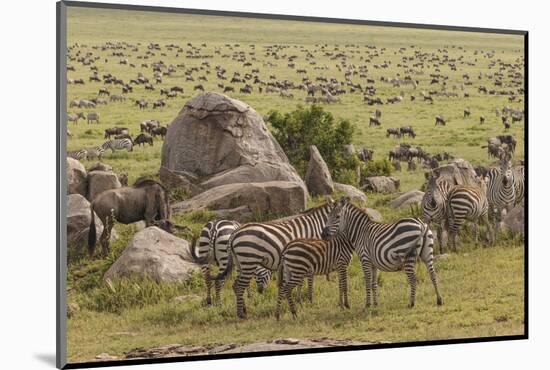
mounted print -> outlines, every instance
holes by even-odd
[[[59,2],[58,17],[58,366],[67,368],[336,351],[527,338],[527,180],[527,32],[305,17],[73,2]]]

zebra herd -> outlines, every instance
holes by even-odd
[[[426,190],[421,203],[425,223],[435,223],[438,233],[438,240],[441,254],[443,251],[443,232],[448,231],[451,248],[456,251],[456,238],[459,231],[467,221],[473,222],[476,241],[478,241],[478,224],[482,223],[487,227],[489,243],[492,244],[496,239],[503,214],[524,201],[524,184],[525,178],[523,165],[512,167],[509,157],[499,161],[499,166],[490,168],[485,176],[476,177],[477,184],[469,185],[452,185],[440,178],[435,173],[431,173]]]
[[[277,271],[279,290],[276,309],[276,319],[280,316],[281,300],[287,298],[293,316],[297,315],[292,295],[293,288],[298,287],[297,299],[301,299],[301,287],[305,278],[308,282],[308,299],[312,299],[313,275],[323,275],[336,270],[339,278],[339,305],[343,308],[349,308],[347,280],[347,271],[353,251],[359,256],[366,284],[366,307],[371,306],[371,291],[373,303],[377,306],[377,271],[405,271],[411,288],[409,306],[414,306],[416,287],[415,263],[418,257],[426,264],[436,291],[438,305],[443,303],[437,285],[437,278],[433,265],[433,236],[427,224],[418,219],[408,218],[386,224],[372,221],[364,211],[352,204],[349,197],[344,197],[336,202],[330,200],[322,205],[282,221],[255,222],[242,225],[226,220],[207,223],[200,234],[197,253],[193,242],[191,252],[196,262],[203,265],[202,269],[207,288],[207,303],[211,302],[210,292],[212,279],[208,262],[214,261],[221,267],[216,279],[216,304],[220,304],[219,293],[221,285],[235,265],[237,269],[237,276],[233,285],[236,301],[237,317],[244,318],[248,315],[243,293],[249,286],[251,279],[255,276],[259,287],[267,285],[272,271]]]

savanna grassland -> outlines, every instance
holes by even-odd
[[[483,148],[488,138],[505,132],[495,111],[504,107],[523,108],[523,96],[513,103],[505,96],[478,93],[478,86],[494,89],[494,80],[487,75],[499,72],[498,65],[490,69],[490,63],[496,59],[509,64],[522,63],[523,38],[519,36],[303,22],[76,8],[68,8],[68,46],[78,44],[81,55],[92,52],[99,76],[110,73],[127,82],[141,72],[153,82],[155,91],[146,91],[143,85],[135,85],[125,102],[112,102],[89,109],[68,108],[69,113],[95,111],[100,113],[100,124],[87,124],[82,120],[68,127],[72,135],[67,141],[67,151],[102,145],[104,129],[116,126],[128,127],[132,136],[138,135],[140,121],[157,118],[163,125],[169,124],[189,99],[195,95],[194,86],[201,83],[206,91],[222,91],[218,83],[236,87],[231,97],[244,101],[264,116],[271,111],[290,112],[305,101],[306,90],[291,90],[295,98],[289,99],[273,93],[239,93],[240,84],[229,84],[233,72],[250,73],[255,67],[260,80],[269,81],[271,75],[300,84],[303,76],[295,71],[304,67],[309,78],[332,77],[344,82],[344,72],[336,69],[341,60],[330,57],[340,52],[346,53],[348,64],[363,65],[370,46],[376,46],[378,56],[369,56],[367,77],[375,80],[376,95],[384,100],[403,91],[406,97],[401,103],[372,106],[364,104],[362,92],[339,94],[341,102],[323,106],[337,118],[349,120],[356,128],[353,144],[374,149],[374,159],[386,158],[389,150],[403,140],[434,154],[446,151],[475,165],[492,163]],[[248,343],[284,337],[350,339],[368,342],[393,342],[522,334],[524,330],[524,258],[523,237],[503,234],[492,248],[476,245],[465,233],[458,253],[448,254],[435,261],[445,305],[437,308],[432,286],[423,266],[418,266],[419,280],[416,308],[407,309],[408,287],[404,274],[381,273],[379,307],[366,313],[364,309],[364,283],[360,266],[355,258],[349,271],[351,310],[343,311],[337,307],[337,280],[316,279],[313,303],[302,303],[295,321],[287,311],[278,324],[273,317],[277,287],[272,283],[264,294],[255,294],[250,298],[248,320],[237,320],[231,282],[226,283],[222,292],[222,306],[203,307],[204,284],[199,276],[185,284],[157,284],[150,281],[122,280],[106,285],[101,276],[129,242],[136,231],[134,225],[116,225],[118,239],[112,243],[109,256],[98,260],[78,259],[69,262],[68,301],[79,304],[80,310],[68,319],[68,358],[70,362],[87,361],[104,352],[119,356],[132,349],[174,343],[193,345],[220,343]],[[381,81],[381,77],[404,77],[402,57],[413,57],[415,50],[456,59],[456,72],[446,64],[439,67],[441,74],[447,76],[447,91],[457,93],[458,97],[434,97],[434,104],[422,102],[420,92],[442,87],[430,84],[434,67],[428,62],[424,73],[412,75],[420,83],[416,90],[410,85],[396,87]],[[157,138],[153,146],[136,147],[133,152],[104,153],[103,162],[113,166],[115,173],[128,172],[129,184],[141,176],[156,176],[160,165],[162,141]],[[67,84],[67,100],[95,98],[102,86],[114,93],[120,94],[120,87],[87,80],[93,74],[89,67],[69,59],[68,78],[85,80],[83,85]],[[367,194],[369,206],[380,211],[387,222],[411,214],[410,210],[393,210],[388,203],[396,196]],[[424,170],[397,172],[392,174],[401,180],[401,191],[419,189],[424,181]],[[196,233],[212,216],[204,211],[176,216],[176,221],[189,226]],[[155,86],[151,64],[161,60],[176,67],[176,72]],[[159,89],[180,86],[185,90],[161,109],[152,109],[152,102],[160,98]],[[412,125],[418,136],[414,139],[386,138],[386,128]],[[512,124],[509,133],[519,141],[514,159],[524,158],[524,121]],[[297,55],[294,68],[289,68],[287,59],[265,55],[264,46],[276,44],[287,46],[279,55]],[[193,76],[207,76],[208,81],[186,81],[184,70],[194,67],[200,69]],[[101,49],[106,42],[125,42],[139,49]],[[382,111],[381,127],[369,127],[368,122],[377,107]],[[217,80],[214,68],[218,64],[227,70],[228,81]],[[242,51],[253,65],[246,67],[231,56]],[[187,52],[195,53],[196,48],[213,58],[186,58]],[[162,50],[151,50],[154,54],[143,60],[149,43],[158,43]],[[133,102],[142,98],[150,102],[149,107],[141,111]],[[434,126],[435,115],[444,115],[448,126]],[[313,54],[316,64],[312,65],[305,59],[305,49]],[[184,52],[166,49],[167,44],[178,44]],[[366,86],[366,79],[354,74],[353,81]],[[512,80],[504,72],[502,90]],[[463,119],[463,109],[470,107],[471,117]],[[461,88],[467,73],[472,83]],[[210,75],[202,64],[206,59],[210,64]],[[187,300],[174,302],[176,296],[189,296]],[[481,114],[487,119],[484,125],[478,124]],[[124,52],[125,56],[112,56],[113,51]],[[136,67],[118,62],[125,58]],[[310,205],[319,204],[323,199],[312,199]],[[387,61],[388,68],[373,68]],[[411,68],[415,60],[405,61]]]

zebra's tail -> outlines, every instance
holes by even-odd
[[[196,253],[196,243],[198,238],[196,237],[195,236],[190,244],[190,253],[194,263],[201,265],[204,265],[208,263],[208,253],[207,255],[203,257],[199,257]]]
[[[96,240],[96,236],[95,215],[93,206],[93,202],[90,206],[91,215],[90,217],[91,219],[89,227],[88,242],[88,251],[90,256],[93,256],[95,248]]]

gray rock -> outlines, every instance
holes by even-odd
[[[79,194],[86,197],[88,188],[87,179],[87,175],[85,167],[77,160],[72,158],[67,158],[67,194]]]
[[[101,171],[97,170],[89,173],[88,178],[88,200],[93,201],[97,195],[104,191],[121,187],[121,184],[116,174],[112,172],[105,171]]]
[[[164,185],[170,188],[181,188],[186,190],[189,194],[194,195],[201,193],[203,189],[195,183],[199,180],[197,177],[183,171],[172,171],[162,165],[159,171],[159,176]]]
[[[80,252],[87,247],[89,228],[91,218],[90,204],[86,198],[79,194],[72,194],[67,196],[67,244],[68,248]],[[101,234],[103,230],[103,224],[96,214],[95,221],[97,235]]]
[[[460,185],[477,186],[476,175],[475,171],[473,167],[469,162],[459,158],[457,158],[452,160],[449,164],[433,169],[434,174],[438,175],[441,178],[453,185]]]
[[[148,277],[158,282],[183,282],[189,279],[193,273],[200,270],[199,266],[192,262],[192,257],[189,250],[189,243],[185,240],[168,233],[156,227],[149,227],[136,233],[131,241],[119,257],[107,271],[104,276],[104,279],[136,275],[142,277]]]
[[[305,177],[305,181],[309,192],[313,195],[328,195],[334,193],[334,186],[329,169],[316,146],[312,145],[310,148],[310,157]]]
[[[90,167],[89,166],[88,172],[97,171],[103,171],[112,172],[113,168],[109,165],[104,163],[98,162],[96,163]]]
[[[377,222],[383,222],[383,217],[380,212],[374,209],[370,208],[363,208],[363,209],[368,215],[371,220]]]
[[[300,185],[292,182],[274,181],[272,182],[228,184],[216,187],[208,190],[188,200],[173,205],[172,209],[174,213],[182,213],[206,209],[213,210],[226,210],[239,209],[238,212],[250,212],[253,214],[264,214],[269,213],[275,215],[287,215],[294,214],[306,208],[307,194]],[[244,207],[245,205],[248,209],[248,211]]]
[[[334,183],[334,189],[338,192],[342,193],[346,196],[350,196],[351,200],[362,205],[366,205],[367,201],[367,198],[364,192],[351,185],[336,183]]]
[[[219,93],[208,92],[199,95],[188,101],[170,125],[162,149],[161,165],[169,170],[193,174],[200,179],[195,183],[206,189],[232,183],[281,181],[288,181],[300,184],[305,190],[305,185],[289,162],[283,150],[270,133],[261,116],[252,108],[246,104]]]
[[[503,226],[503,229],[508,230],[514,233],[524,233],[525,228],[524,221],[524,205],[518,205],[509,211],[504,217],[502,222]]]
[[[365,179],[364,184],[362,188],[363,190],[368,191],[379,193],[393,193],[399,190],[400,182],[401,181],[394,177],[378,176],[370,177]]]
[[[389,203],[392,208],[403,208],[408,207],[412,204],[420,204],[424,195],[424,192],[417,190],[413,190],[402,194]]]

